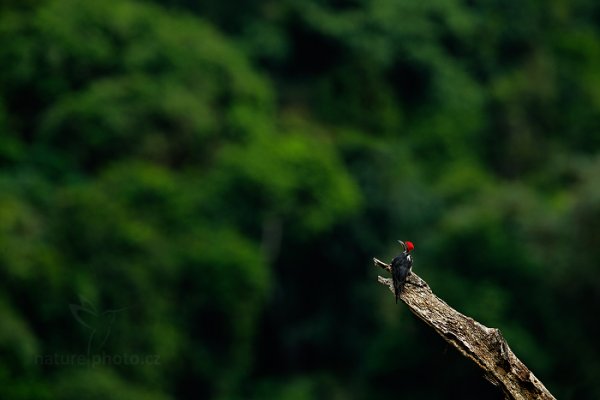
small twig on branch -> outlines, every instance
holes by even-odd
[[[492,383],[502,389],[507,399],[552,399],[556,399],[524,364],[513,353],[498,329],[489,328],[455,310],[434,294],[426,282],[412,272],[408,278],[404,289],[399,297],[415,315],[430,326],[446,341],[459,350],[462,354],[476,363],[484,372],[484,376]],[[392,279],[379,276],[378,281],[387,286],[394,292]],[[390,266],[374,257],[374,264],[390,272]]]

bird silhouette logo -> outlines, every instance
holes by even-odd
[[[69,304],[69,307],[75,319],[82,325],[91,331],[88,341],[87,350],[88,357],[93,351],[98,351],[102,349],[109,337],[116,317],[116,314],[130,307],[127,307],[99,312],[91,302],[80,296],[80,304]]]

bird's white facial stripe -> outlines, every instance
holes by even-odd
[[[407,258],[408,261],[412,261],[412,259],[410,255],[408,255]]]

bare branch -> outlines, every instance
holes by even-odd
[[[476,363],[484,372],[484,376],[492,383],[500,388],[508,399],[522,400],[527,399],[556,399],[534,375],[513,353],[498,329],[489,328],[455,310],[435,295],[425,281],[415,274],[411,273],[401,294],[400,298],[416,316],[433,328],[443,339],[459,350],[462,354]],[[387,286],[394,292],[392,280],[379,276],[378,281]],[[390,272],[390,266],[374,257],[374,264]]]

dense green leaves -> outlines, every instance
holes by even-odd
[[[257,74],[250,70],[243,56],[206,24],[189,18],[164,15],[158,9],[125,2],[90,4],[67,1],[49,2],[30,18],[19,14],[6,14],[5,38],[17,36],[18,42],[4,47],[1,55],[7,67],[2,74],[2,86],[8,115],[28,112],[32,118],[1,118],[11,127],[33,141],[31,156],[41,167],[60,174],[81,170],[94,171],[115,160],[136,157],[174,165],[201,164],[211,158],[211,147],[223,140],[241,140],[253,132],[253,121],[239,121],[243,112],[256,114],[255,120],[268,117],[273,107],[269,87]],[[9,158],[15,145],[7,142],[5,152]]]
[[[516,352],[559,398],[598,398],[598,325],[592,316],[598,314],[600,194],[599,129],[600,9],[592,1],[395,1],[245,1],[236,3],[178,0],[81,2],[73,0],[0,1],[0,316],[0,399],[90,398],[165,399],[184,398],[393,398],[488,398],[500,395],[469,365],[376,285],[369,258],[393,256],[397,238],[416,242],[416,269],[450,305],[487,324],[501,329]]]

